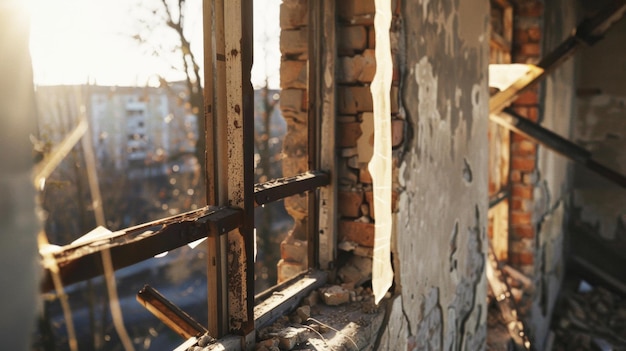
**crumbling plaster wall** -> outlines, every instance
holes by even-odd
[[[577,100],[578,115],[574,129],[574,140],[592,152],[594,159],[621,173],[626,174],[626,86],[626,65],[624,61],[626,54],[626,20],[622,19],[606,34],[605,38],[593,46],[585,49],[580,56],[578,89],[583,93]],[[605,180],[581,167],[575,167],[574,185],[574,206],[579,212],[579,217],[573,219],[584,223],[595,229],[600,236],[606,239],[616,239],[619,220],[626,221],[626,190]]]
[[[534,186],[532,225],[536,226],[535,248],[534,253],[535,270],[533,278],[535,287],[532,297],[529,318],[533,339],[538,348],[542,348],[548,335],[551,314],[554,308],[564,274],[563,248],[564,236],[564,217],[569,206],[569,197],[571,193],[571,171],[572,163],[562,156],[542,146],[537,146],[537,164],[531,180]],[[574,107],[575,81],[575,64],[573,60],[569,60],[547,77],[541,88],[543,110],[539,116],[539,123],[544,127],[566,138],[570,138],[572,121],[576,112]],[[544,3],[543,24],[542,36],[544,53],[549,52],[570,35],[577,22],[575,6],[568,0],[557,0]]]
[[[407,141],[400,167],[399,182],[401,189],[395,221],[394,265],[398,295],[391,302],[389,319],[380,341],[380,350],[424,350],[457,349],[478,350],[484,348],[486,333],[486,283],[484,272],[486,247],[487,187],[487,137],[488,95],[487,83],[489,2],[484,0],[423,1],[401,2],[403,31],[400,36],[402,85],[401,99],[412,134]]]

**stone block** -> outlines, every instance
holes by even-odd
[[[284,0],[280,7],[280,25],[281,29],[295,29],[304,26],[308,24],[308,0]]]
[[[338,271],[338,275],[344,283],[348,285],[351,290],[358,286],[371,279],[372,275],[372,259],[368,257],[357,256],[355,255],[350,258]]]
[[[350,55],[350,56],[362,51],[366,48],[367,44],[367,32],[364,26],[341,26],[338,31],[338,52],[340,56]],[[281,42],[282,44],[282,37]],[[282,52],[282,46],[281,49]]]
[[[310,318],[311,314],[311,310],[310,306],[307,305],[299,307],[296,311],[297,316],[298,315],[302,321],[306,321]]]
[[[341,216],[348,217],[356,218],[360,216],[360,208],[363,201],[363,192],[360,190],[353,190],[349,191],[339,191],[338,196],[339,212]]]
[[[350,220],[340,220],[339,222],[338,229],[340,240],[346,240],[354,242],[361,246],[372,247],[374,246],[374,233],[375,227],[373,223],[366,223],[358,222]]]
[[[307,89],[308,86],[307,81],[307,66],[306,61],[285,60],[281,62],[280,71],[280,84],[282,89]]]
[[[330,306],[335,306],[343,304],[349,302],[350,294],[349,296],[349,291],[338,285],[334,285],[327,288],[321,289],[322,298],[325,303]]]

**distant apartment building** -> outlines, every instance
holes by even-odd
[[[118,170],[126,170],[131,177],[165,172],[165,168],[174,159],[180,159],[180,155],[193,154],[198,135],[196,119],[187,106],[185,84],[173,82],[170,86],[162,88],[148,87],[123,87],[90,85],[70,86],[37,86],[37,96],[42,136],[53,144],[59,143],[76,124],[79,119],[81,105],[85,106],[90,127],[90,134],[99,166]]]

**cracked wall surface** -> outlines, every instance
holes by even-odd
[[[489,95],[487,85],[489,2],[484,0],[402,2],[402,27],[399,46],[405,54],[400,66],[402,81],[400,95],[410,130],[400,165],[399,183],[401,188],[395,222],[395,244],[394,267],[399,294],[390,305],[389,319],[380,341],[380,350],[474,350],[484,348],[486,333],[485,317],[486,286],[484,270],[486,248],[487,190],[487,116]]]
[[[626,117],[626,66],[624,62],[626,48],[623,44],[626,39],[626,20],[622,19],[606,34],[605,38],[592,47],[585,49],[581,54],[579,69],[579,80],[578,87],[581,91],[577,105],[578,117],[574,129],[574,140],[592,152],[594,159],[622,174],[626,174],[626,129],[624,121]],[[603,179],[581,167],[575,167],[575,181],[574,206],[578,211],[578,220],[592,228],[602,238],[611,240],[616,239],[626,240],[623,233],[619,238],[620,226],[626,225],[626,190]],[[584,10],[593,11],[593,4],[587,4]]]
[[[563,248],[564,236],[564,219],[569,203],[569,197],[571,193],[570,178],[572,163],[564,157],[540,145],[537,148],[537,160],[536,167],[529,180],[534,187],[532,215],[532,222],[537,231],[534,239],[528,243],[530,251],[534,253],[534,273],[531,277],[535,286],[528,317],[534,343],[541,350],[547,338],[552,314],[564,274]],[[569,60],[547,77],[542,87],[543,99],[543,110],[538,120],[542,126],[566,138],[571,136],[571,122],[575,115],[574,102],[575,87],[574,60]],[[559,0],[544,4],[544,30],[542,34],[544,52],[548,52],[562,42],[577,24],[576,10],[567,0]]]

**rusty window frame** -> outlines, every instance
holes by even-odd
[[[268,323],[274,314],[271,310],[287,308],[283,300],[259,304],[261,308],[254,312],[253,264],[248,259],[245,277],[241,277],[247,284],[239,314],[244,316],[244,322],[237,328],[227,324],[231,313],[225,303],[231,290],[232,281],[226,281],[227,234],[238,228],[245,241],[246,256],[251,257],[253,242],[253,211],[255,205],[260,205],[296,194],[309,192],[309,225],[308,232],[310,268],[331,268],[334,257],[334,195],[330,173],[334,168],[334,118],[334,91],[332,87],[332,77],[320,85],[322,72],[334,72],[334,2],[330,0],[309,2],[309,56],[325,59],[309,60],[309,126],[309,171],[298,175],[253,185],[252,166],[253,120],[251,84],[240,85],[242,104],[244,153],[242,163],[248,165],[241,169],[243,189],[235,189],[243,191],[243,206],[233,206],[233,200],[219,194],[219,187],[228,182],[223,175],[218,175],[229,146],[235,145],[241,140],[216,138],[224,121],[219,122],[219,111],[211,102],[224,103],[222,90],[213,97],[212,86],[226,78],[213,71],[228,60],[217,50],[213,55],[216,26],[223,25],[225,17],[252,18],[252,0],[204,0],[203,5],[204,14],[211,16],[211,21],[204,20],[205,51],[205,77],[211,77],[209,81],[205,80],[205,117],[207,121],[207,177],[212,179],[207,184],[208,206],[195,210],[117,231],[107,236],[78,244],[68,245],[51,254],[56,262],[61,281],[67,285],[102,275],[101,254],[108,250],[111,254],[114,271],[132,265],[205,237],[218,262],[209,263],[209,331],[211,335],[222,336],[229,332],[249,335],[253,332],[255,319]],[[249,82],[252,54],[252,23],[240,20],[241,27],[234,29],[239,36],[242,56],[237,62],[243,82]],[[276,289],[292,289],[292,298],[316,287],[326,278],[322,274],[314,272],[307,277],[298,276]],[[43,292],[53,289],[52,272],[46,268],[41,286]],[[213,16],[213,10],[223,11],[227,8],[224,16]],[[319,259],[318,248],[321,244],[324,249],[323,258]],[[323,144],[327,151],[320,155],[319,146]],[[261,300],[268,295],[266,291],[258,296]],[[322,243],[317,239],[318,234],[323,235]],[[221,35],[230,35],[222,29]],[[322,41],[329,45],[323,48]],[[318,215],[324,213],[323,219]]]

